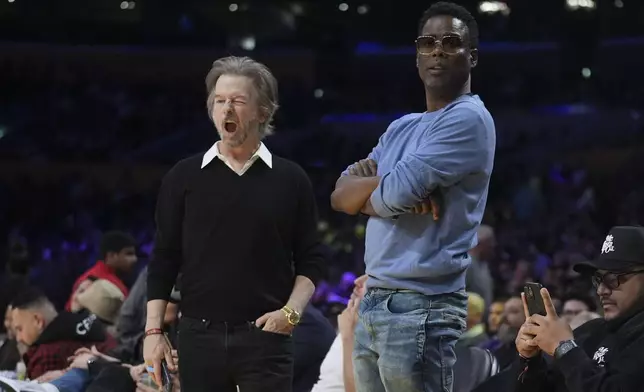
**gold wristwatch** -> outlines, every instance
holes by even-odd
[[[288,323],[292,325],[292,326],[296,326],[300,323],[301,317],[300,313],[295,310],[288,307],[289,306],[285,306],[280,310],[286,315]]]

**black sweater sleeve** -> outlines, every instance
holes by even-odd
[[[561,373],[565,381],[568,392],[636,392],[644,390],[644,368],[638,358],[634,358],[632,362],[632,366],[622,366],[608,370],[600,366],[587,355],[580,346],[571,350],[554,363]]]
[[[168,300],[181,266],[182,248],[182,232],[185,196],[184,175],[181,171],[182,162],[180,162],[167,173],[162,182],[158,198],[155,215],[156,225],[155,243],[152,258],[148,267],[147,290],[147,297],[148,301],[157,299]]]
[[[318,212],[313,188],[310,180],[304,171],[298,166],[299,175],[298,188],[299,192],[298,199],[298,203],[294,243],[293,256],[295,267],[295,275],[304,276],[308,278],[315,284],[324,277],[325,271],[325,259],[320,240],[318,230]]]
[[[528,392],[557,391],[556,384],[554,380],[554,376],[549,370],[546,362],[542,355],[526,360],[517,356],[517,360],[513,363],[512,367],[516,378],[516,384],[515,392]]]

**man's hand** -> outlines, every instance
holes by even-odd
[[[350,175],[361,177],[372,177],[377,176],[377,164],[374,160],[370,159],[362,159],[349,167],[348,171]]]
[[[143,344],[143,356],[147,368],[153,368],[147,371],[154,380],[157,385],[162,385],[162,361],[165,360],[169,370],[172,371],[176,371],[176,367],[172,353],[172,349],[166,336],[162,334],[153,334],[144,337]],[[154,370],[151,373],[150,370]]]
[[[347,307],[343,312],[338,315],[338,327],[340,335],[344,339],[348,339],[353,340],[354,333],[356,325],[358,321],[358,309],[360,301],[360,298],[354,298],[352,297],[349,301]]]
[[[541,351],[539,347],[533,339],[534,335],[526,333],[526,329],[533,325],[526,321],[521,327],[516,337],[515,342],[516,348],[520,356],[524,358],[531,358],[539,354]],[[524,293],[521,293],[521,298],[523,303],[523,307],[526,320],[529,320],[530,317],[526,300]]]
[[[287,335],[291,335],[294,326],[289,323],[285,313],[281,310],[277,310],[272,312],[265,314],[256,320],[255,324],[258,328],[262,328],[263,331]]]
[[[139,365],[133,366],[129,368],[129,372],[131,377],[134,382],[138,382],[141,381],[142,377],[146,372],[146,366],[145,364],[141,364]]]
[[[557,314],[551,298],[547,289],[543,288],[539,290],[544,302],[546,310],[546,316],[536,314],[531,316],[526,320],[525,333],[530,335],[534,335],[533,341],[538,347],[549,355],[554,356],[554,352],[562,341],[570,340],[574,338],[572,330],[568,323],[563,319],[559,318]]]
[[[91,358],[95,358],[93,354],[84,352],[85,353],[78,354],[72,357],[68,358],[68,359],[70,363],[69,368],[83,369],[86,370],[88,369],[88,362]]]
[[[440,201],[441,197],[439,191],[435,190],[428,198],[419,204],[413,207],[412,212],[413,214],[424,215],[431,213],[435,222],[440,218]]]

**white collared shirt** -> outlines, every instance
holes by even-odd
[[[272,154],[262,142],[260,146],[248,160],[240,170],[236,170],[227,158],[220,153],[219,146],[220,141],[217,141],[204,155],[202,162],[201,169],[205,167],[216,157],[226,164],[228,167],[240,176],[242,176],[253,164],[259,157],[269,168],[272,168]]]

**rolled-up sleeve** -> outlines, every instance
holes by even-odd
[[[374,210],[380,217],[389,217],[407,212],[411,208],[426,199],[436,187],[449,187],[459,182],[466,176],[486,169],[489,156],[494,153],[490,150],[489,135],[482,115],[473,105],[465,104],[453,108],[445,113],[433,123],[428,121],[423,140],[414,153],[408,154],[396,164],[393,170],[383,176],[378,187],[372,194],[370,200]]]
[[[181,266],[182,248],[182,231],[184,211],[185,192],[183,182],[184,175],[180,171],[180,163],[169,171],[163,179],[158,198],[155,215],[156,229],[154,247],[151,261],[148,266],[147,289],[147,301],[158,299],[168,300]]]
[[[326,271],[325,256],[318,231],[318,213],[316,200],[312,185],[304,170],[298,167],[300,173],[298,173],[298,202],[296,222],[293,234],[294,236],[294,242],[293,257],[296,275],[304,276],[308,278],[315,284],[325,276]]]

